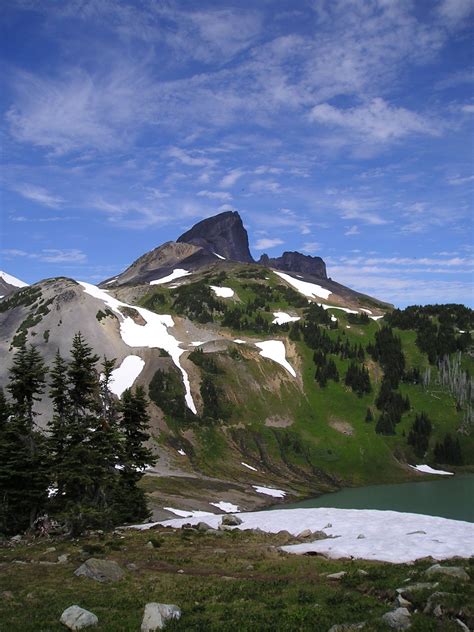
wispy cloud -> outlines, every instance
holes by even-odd
[[[39,252],[29,252],[24,250],[14,249],[5,249],[1,252],[6,258],[23,257],[36,260],[47,263],[57,263],[80,264],[87,262],[87,255],[79,249],[43,249]]]
[[[262,238],[257,241],[254,246],[255,250],[260,250],[271,249],[275,247],[284,243],[282,239],[276,238]]]
[[[63,204],[64,200],[60,197],[52,194],[43,187],[27,184],[18,184],[13,187],[14,190],[23,197],[38,204],[51,208],[58,208]]]
[[[210,167],[214,166],[218,162],[214,159],[211,159],[199,154],[194,155],[190,152],[177,147],[173,147],[169,150],[168,154],[172,157],[176,159],[186,166],[199,167]]]
[[[321,250],[321,244],[318,242],[305,242],[302,247],[303,251],[308,253],[311,255],[313,255],[317,253]]]
[[[206,197],[210,199],[220,200],[221,201],[229,201],[232,199],[232,195],[230,193],[226,192],[218,192],[212,191],[202,190],[197,193],[198,196],[202,197]]]
[[[342,199],[335,205],[340,209],[340,214],[343,219],[358,219],[370,225],[376,225],[381,226],[390,223],[390,220],[383,217],[380,214],[370,210],[366,210],[366,208],[371,202],[360,201],[356,199]]]
[[[344,233],[347,236],[352,236],[360,234],[360,231],[357,225],[353,225],[350,227],[348,227]]]
[[[241,177],[245,175],[246,171],[240,168],[236,168],[228,172],[221,180],[219,184],[220,187],[225,189],[232,188]]]
[[[464,176],[466,177],[458,176],[454,176],[448,179],[448,184],[455,186],[457,186],[469,183],[474,181],[474,175],[470,175],[472,176]]]
[[[367,142],[378,143],[386,143],[398,140],[403,137],[414,134],[440,135],[440,128],[420,115],[401,107],[390,106],[383,98],[375,98],[370,103],[351,108],[338,108],[326,103],[315,106],[310,112],[310,120],[326,126],[340,128],[349,132],[358,138],[364,138]]]

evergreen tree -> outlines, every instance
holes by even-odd
[[[119,466],[119,480],[116,490],[116,510],[123,523],[146,519],[149,514],[146,503],[145,491],[138,487],[138,483],[143,476],[147,466],[153,463],[154,459],[151,450],[145,446],[150,437],[147,430],[149,423],[149,417],[147,411],[147,402],[143,388],[139,386],[134,391],[127,389],[123,394],[120,408],[121,412],[120,427],[122,438],[122,448]]]
[[[69,385],[67,373],[68,365],[61,356],[58,349],[50,374],[50,387],[49,394],[51,398],[53,406],[53,414],[51,419],[48,423],[49,436],[48,443],[50,458],[51,473],[56,484],[57,493],[53,496],[62,496],[63,488],[63,484],[60,465],[63,458],[68,434],[69,430],[68,425],[68,414],[70,406],[69,391],[68,389]]]
[[[442,442],[436,444],[434,451],[434,458],[437,463],[455,465],[463,465],[463,458],[459,438],[453,439],[451,435],[448,433]]]
[[[38,514],[44,507],[47,499],[49,482],[47,463],[47,454],[44,435],[36,429],[34,405],[43,391],[45,380],[46,370],[40,355],[32,345],[28,350],[23,345],[15,355],[9,376],[8,390],[11,394],[11,402],[7,403],[3,395],[0,405],[1,412],[0,439],[0,531],[8,534],[22,531],[32,526]]]
[[[408,444],[413,446],[415,454],[420,458],[424,456],[428,448],[430,435],[432,431],[432,426],[431,422],[425,413],[423,411],[421,414],[417,414],[407,438]]]
[[[367,422],[373,422],[374,418],[372,410],[369,406],[366,413],[365,420]]]

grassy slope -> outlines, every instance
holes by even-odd
[[[425,460],[429,462],[435,442],[442,439],[447,432],[455,433],[462,420],[462,413],[456,411],[453,400],[448,392],[434,385],[425,391],[419,386],[402,384],[399,390],[410,398],[412,410],[404,415],[394,438],[375,434],[374,423],[364,422],[369,405],[377,416],[374,402],[382,376],[381,368],[367,358],[373,389],[371,394],[359,398],[342,383],[349,362],[335,358],[341,378],[339,384],[329,381],[327,388],[320,388],[314,381],[313,353],[301,342],[296,345],[301,359],[304,393],[288,380],[284,369],[268,360],[262,360],[255,352],[250,353],[239,347],[241,357],[237,360],[222,352],[215,355],[225,374],[216,378],[235,408],[226,430],[219,427],[195,429],[198,442],[194,461],[203,471],[214,476],[231,476],[243,455],[261,462],[263,444],[267,467],[276,464],[304,472],[310,477],[321,469],[342,484],[357,485],[376,482],[395,482],[409,479],[413,474],[399,463],[417,460],[405,441],[416,413],[424,410],[434,422],[429,454]],[[242,285],[255,282],[275,287],[282,281],[270,272],[268,280],[239,278],[238,274],[243,268],[235,265],[220,285],[232,287],[237,295],[228,301],[244,306],[257,296],[255,290]],[[339,320],[339,329],[329,333],[332,337],[344,336],[353,344],[365,346],[374,339],[375,332],[382,326],[380,321],[347,327],[347,316],[342,310],[330,310]],[[416,332],[396,330],[401,339],[408,367],[418,366],[422,371],[428,364],[426,356],[415,345]],[[474,437],[462,437],[465,463],[474,463]],[[294,420],[290,428],[267,428],[263,422],[269,417]],[[275,338],[276,334],[257,335],[249,331],[239,331],[233,335],[256,339]],[[301,308],[296,309],[285,303],[270,303],[270,311],[285,310],[301,313]],[[237,426],[241,454],[235,451],[235,433],[231,430]],[[353,430],[347,435],[340,431],[341,422]],[[160,292],[168,294],[167,310],[171,299],[170,291],[159,288]]]
[[[389,630],[380,620],[381,615],[392,610],[397,588],[407,582],[427,581],[423,573],[431,563],[427,561],[408,566],[356,561],[333,561],[315,556],[297,556],[280,553],[275,547],[288,541],[284,535],[269,535],[244,532],[226,532],[222,537],[168,530],[158,532],[126,532],[124,536],[107,534],[101,537],[67,541],[38,541],[0,550],[0,629],[12,632],[51,632],[64,630],[58,619],[65,608],[77,604],[95,613],[99,619],[98,632],[134,632],[139,629],[145,604],[151,601],[177,604],[182,610],[182,618],[167,625],[167,631],[232,632],[237,628],[242,632],[290,632],[298,631],[326,632],[332,624],[365,621],[367,632]],[[474,620],[472,584],[440,576],[438,588],[419,592],[413,604],[419,610],[413,616],[412,632],[453,632],[460,629],[453,619],[461,610],[464,621]],[[74,577],[73,571],[90,556],[116,560],[127,573],[121,581],[113,584],[99,584],[87,578]],[[434,590],[447,593],[445,615],[440,619],[422,613],[424,604]],[[345,570],[348,574],[340,581],[329,581],[324,575]],[[57,555],[69,553],[69,561],[56,565]],[[152,539],[160,548],[147,548],[146,543]],[[135,565],[134,571],[126,568],[131,562]],[[46,552],[54,544],[55,551]]]

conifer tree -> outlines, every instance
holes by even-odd
[[[122,439],[121,461],[119,467],[120,477],[116,492],[116,498],[117,512],[123,522],[129,522],[145,519],[149,514],[147,509],[145,495],[143,491],[137,484],[143,476],[147,466],[153,463],[153,456],[151,450],[147,448],[145,444],[150,438],[147,430],[149,422],[147,410],[148,405],[143,387],[138,386],[133,393],[129,388],[122,394],[120,428]]]
[[[2,421],[0,428],[0,532],[11,533],[22,531],[33,525],[35,519],[46,503],[49,482],[44,435],[36,429],[34,405],[43,391],[46,370],[40,355],[33,345],[28,349],[23,345],[15,355],[9,376],[10,380],[7,389],[11,394],[11,402],[7,403],[4,396],[0,404]]]
[[[64,457],[64,451],[66,447],[69,429],[69,420],[68,416],[70,408],[69,387],[67,372],[68,365],[61,356],[58,349],[50,374],[50,387],[49,394],[51,398],[53,406],[53,414],[48,424],[49,435],[48,440],[50,459],[51,473],[54,479],[56,486],[58,499],[62,496],[64,484],[61,474],[61,462]]]

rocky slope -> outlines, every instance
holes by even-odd
[[[264,266],[273,268],[284,271],[300,273],[312,275],[320,279],[327,279],[326,266],[321,257],[314,257],[296,252],[284,252],[280,257],[274,258],[270,258],[265,253],[260,257],[259,264]]]

